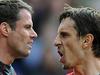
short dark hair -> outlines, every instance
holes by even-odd
[[[75,29],[77,30],[79,38],[81,36],[85,36],[86,34],[91,33],[94,37],[92,49],[94,54],[96,57],[100,57],[100,13],[95,10],[95,9],[87,7],[75,8],[71,8],[73,7],[66,9],[65,8],[63,12],[59,17],[59,22],[61,23],[62,20],[69,17],[73,20],[75,21]]]
[[[21,0],[0,0],[0,23],[5,22],[7,22],[13,30],[14,28],[15,30],[16,22],[16,21],[20,19],[19,12],[21,9],[26,9],[27,10],[32,14],[33,14],[32,7],[26,3]]]

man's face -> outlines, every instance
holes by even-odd
[[[75,28],[74,29],[75,23],[71,18],[67,18],[63,20],[62,21],[58,29],[58,31],[55,41],[55,46],[57,47],[59,55],[61,56],[60,62],[64,64],[64,68],[69,69],[73,68],[75,66],[80,64],[84,57],[84,53],[82,49],[82,38],[80,38],[77,36],[77,32]]]
[[[11,30],[8,35],[8,45],[12,51],[12,55],[16,57],[24,57],[28,55],[29,54],[32,47],[32,44],[34,41],[33,42],[34,38],[38,37],[37,36],[36,32],[32,29],[33,26],[32,17],[29,11],[28,11],[24,9],[22,9],[22,11],[21,9],[19,13],[20,19],[16,22],[16,26],[15,30]]]

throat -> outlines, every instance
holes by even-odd
[[[85,62],[83,65],[78,65],[74,67],[73,69],[70,69],[68,70],[68,73],[74,73],[72,75],[100,75],[100,65],[97,64],[100,64],[100,62],[97,62],[95,59],[94,61]],[[71,74],[70,74],[71,75]]]

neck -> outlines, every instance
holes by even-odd
[[[91,58],[91,55],[87,55],[89,56],[86,56],[86,60],[80,65],[75,66],[74,71],[75,75],[98,75],[100,72],[100,67],[99,63],[100,65],[100,60],[96,58],[93,56]]]
[[[10,54],[11,52],[9,51],[11,51],[7,45],[7,42],[6,44],[4,39],[0,39],[0,61],[5,64],[7,65],[11,64],[14,60],[14,57]]]
[[[1,51],[1,48],[0,50],[0,61],[5,64],[8,65],[13,63],[14,59],[14,58],[9,55],[8,52],[3,51],[5,50]]]

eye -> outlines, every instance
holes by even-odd
[[[62,38],[67,38],[65,37],[71,36],[69,34],[65,32],[61,32],[60,35]]]
[[[26,25],[25,28],[27,29],[31,29],[33,27],[30,25]]]

